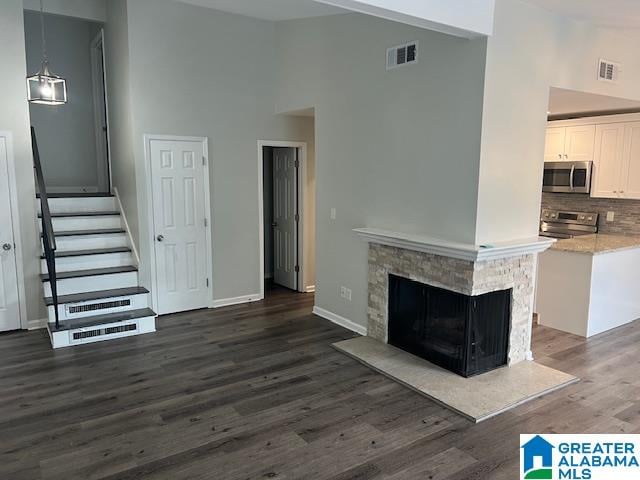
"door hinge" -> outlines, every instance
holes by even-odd
[[[208,227],[208,221],[206,217],[204,220],[204,226],[205,228]]]
[[[206,286],[209,287],[209,280],[207,277],[206,282]]]
[[[299,265],[296,265],[295,267],[295,271],[297,274],[300,270],[300,269]]]
[[[299,214],[295,214],[295,218],[294,216],[296,222],[299,222],[300,219]]]
[[[202,158],[202,162],[203,166],[206,166],[206,158],[204,155]]]
[[[295,166],[295,168],[299,168],[300,164],[299,166],[299,160],[295,160],[294,164]]]

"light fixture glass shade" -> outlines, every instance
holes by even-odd
[[[46,61],[41,70],[33,76],[27,77],[28,99],[30,103],[49,105],[64,105],[67,101],[67,94],[66,81],[64,78],[54,75],[49,70]]]

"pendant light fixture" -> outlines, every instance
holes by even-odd
[[[40,70],[35,75],[27,77],[28,99],[30,103],[49,105],[64,105],[67,101],[67,91],[65,79],[51,73],[49,69],[49,63],[47,55],[45,33],[43,4],[43,0],[40,0],[40,12],[42,43],[42,62]]]

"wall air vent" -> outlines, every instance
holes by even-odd
[[[409,43],[387,49],[387,70],[394,69],[403,66],[418,63],[418,41],[409,42]]]
[[[620,64],[603,59],[600,59],[598,65],[598,78],[600,81],[613,82],[617,82],[620,72]]]

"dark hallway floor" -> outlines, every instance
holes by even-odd
[[[274,289],[264,302],[169,316],[158,319],[158,333],[52,352],[45,331],[0,335],[0,478],[7,479],[307,479],[517,479],[520,432],[595,433],[640,432],[640,387],[638,345],[640,341],[640,322],[587,341],[551,329],[535,328],[534,353],[539,362],[581,377],[583,381],[476,426],[334,350],[329,344],[355,335],[310,313],[314,297]]]

